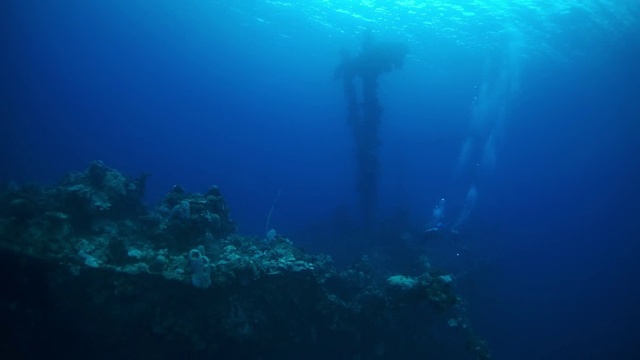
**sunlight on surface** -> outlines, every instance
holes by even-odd
[[[451,44],[470,47],[492,49],[503,45],[505,36],[517,32],[524,34],[524,43],[534,44],[527,51],[529,56],[541,55],[554,56],[560,53],[580,52],[580,43],[627,31],[637,25],[640,14],[640,3],[625,1],[603,0],[572,1],[534,0],[507,1],[503,0],[439,1],[401,0],[397,1],[351,0],[267,1],[269,5],[304,13],[306,18],[339,35],[352,33],[360,29],[369,27],[378,32],[400,35],[415,43],[421,43],[426,39],[436,38]],[[570,39],[578,43],[568,52],[566,40],[556,40],[568,33],[579,34],[580,39]]]

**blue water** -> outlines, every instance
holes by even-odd
[[[476,331],[487,339],[496,359],[639,359],[636,335],[640,332],[639,248],[640,234],[640,5],[629,1],[374,1],[79,1],[4,0],[0,5],[0,181],[55,183],[66,171],[83,169],[94,159],[128,174],[150,173],[146,201],[154,205],[176,183],[195,193],[217,183],[225,196],[242,234],[263,236],[271,207],[269,225],[301,245],[329,252],[341,242],[304,235],[341,208],[357,219],[356,162],[342,85],[332,77],[342,47],[356,52],[367,28],[380,40],[405,42],[411,48],[402,68],[380,77],[378,92],[381,106],[377,216],[382,222],[399,207],[408,210],[414,223],[427,227],[441,198],[447,199],[443,222],[457,231],[475,266],[468,269],[477,286],[467,294]],[[458,255],[455,246],[441,246],[442,264]]]

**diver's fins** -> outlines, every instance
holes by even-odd
[[[422,235],[424,239],[429,240],[439,238],[443,236],[443,232],[441,228],[435,227],[434,228],[430,228],[424,231]]]

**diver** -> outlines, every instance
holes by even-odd
[[[467,192],[461,212],[452,223],[444,221],[446,204],[446,201],[443,197],[434,208],[432,213],[432,217],[428,225],[427,229],[423,232],[423,236],[428,239],[437,238],[447,234],[459,235],[459,229],[468,219],[477,202],[478,192],[475,184],[472,184]]]
[[[423,237],[428,239],[437,238],[442,236],[445,228],[448,226],[444,223],[444,219],[446,204],[446,200],[443,198],[441,198],[432,211],[432,215],[431,219],[428,224],[427,229],[423,233]]]

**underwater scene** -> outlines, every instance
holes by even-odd
[[[640,2],[616,0],[395,0],[182,0],[3,0],[0,7],[0,359],[209,359],[290,360],[640,359]]]

